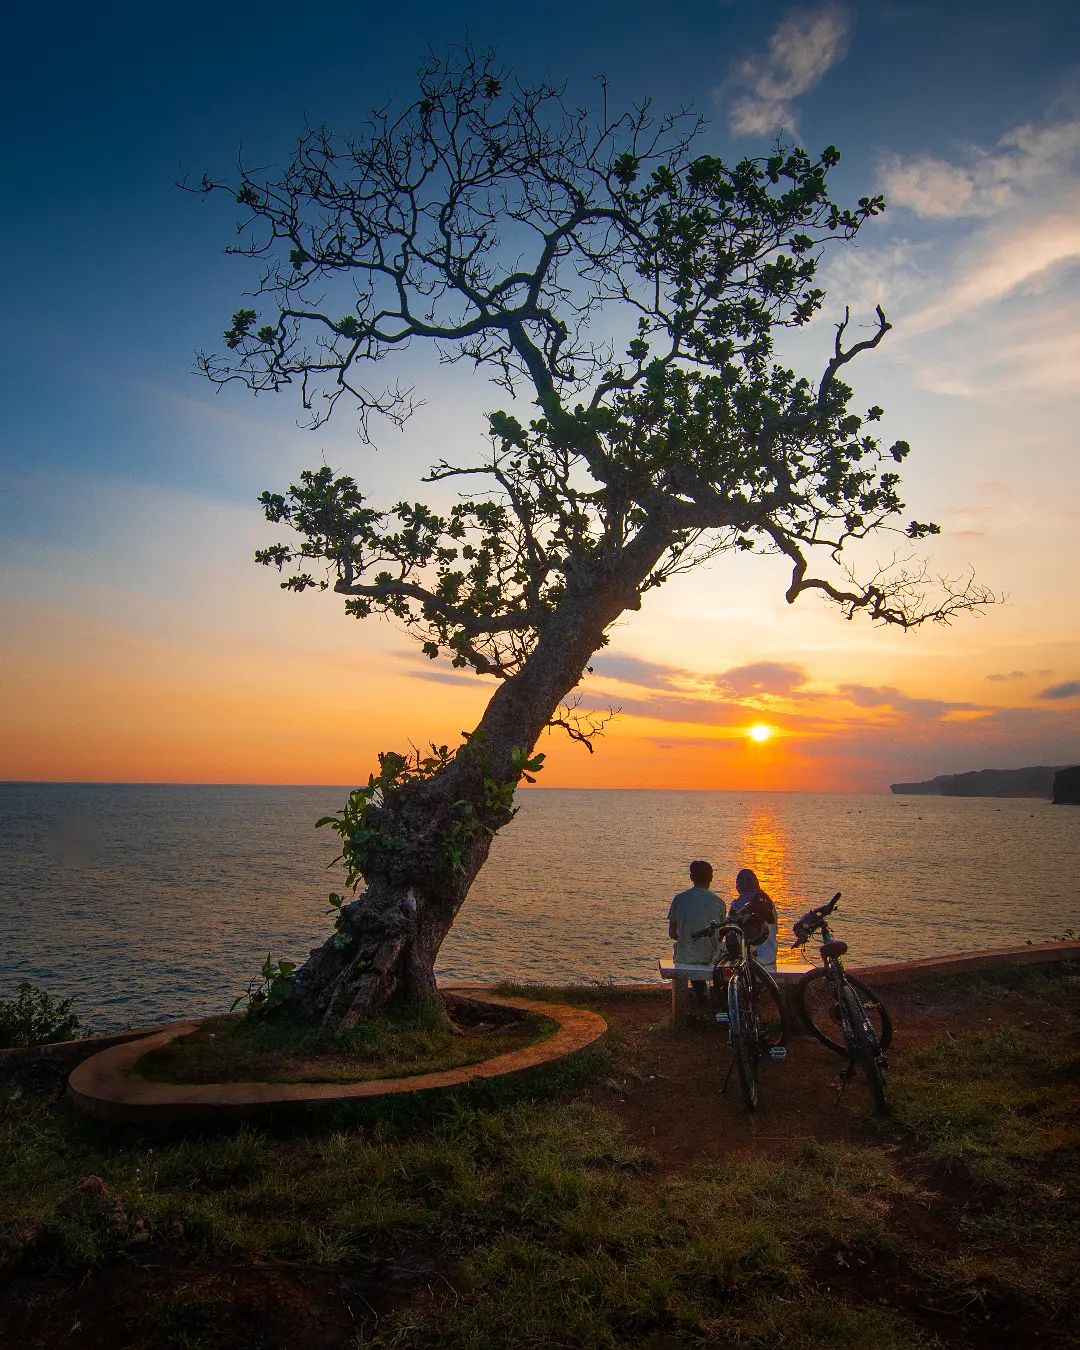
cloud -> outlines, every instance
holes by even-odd
[[[990,397],[1028,392],[1065,398],[1075,396],[1078,387],[1076,371],[1080,368],[1080,330],[1076,328],[1075,307],[1080,297],[1080,285],[1070,284],[1055,298],[1063,303],[1048,304],[1040,297],[998,312],[981,312],[977,318],[944,329],[932,347],[918,348],[913,365],[918,384],[926,391],[956,397]],[[909,324],[901,321],[901,342],[905,341]]]
[[[1080,121],[1074,111],[1065,116],[1016,126],[989,148],[970,144],[951,157],[888,154],[879,164],[879,183],[891,208],[900,208],[931,222],[968,221],[965,230],[933,231],[916,244],[894,237],[862,251],[851,275],[840,274],[838,287],[864,306],[871,298],[885,304],[897,322],[896,349],[913,367],[920,388],[952,397],[978,397],[1025,392],[1063,395],[1075,390],[1080,342],[1074,316],[1080,285]],[[923,339],[931,332],[943,334],[933,345]]]
[[[871,246],[846,249],[829,254],[819,274],[829,297],[837,297],[837,302],[827,301],[830,319],[837,317],[846,306],[856,315],[873,313],[874,307],[880,304],[891,313],[893,308],[910,300],[917,303],[928,283],[923,259],[929,248],[925,243],[916,244],[906,238],[886,240],[876,234]]]
[[[985,677],[988,681],[998,683],[1018,680],[1033,677],[1043,677],[1048,675],[1052,672],[1047,669],[1040,669],[1029,672],[1021,670],[1014,670],[1009,672],[993,673]]]
[[[970,146],[959,164],[931,155],[918,155],[905,159],[895,154],[885,155],[880,164],[881,183],[890,206],[907,208],[923,218],[942,219],[995,216],[1016,205],[1030,207],[1032,193],[1047,185],[1054,186],[1080,153],[1080,120],[1073,119],[1057,123],[1019,126],[1002,137],[993,150]]]
[[[858,707],[869,709],[883,708],[924,718],[939,718],[954,712],[981,712],[985,710],[978,704],[911,697],[890,686],[874,687],[856,684],[842,684],[837,687],[837,693]]]
[[[1080,259],[1080,190],[1074,190],[1053,209],[1009,219],[977,236],[972,246],[961,254],[957,278],[936,300],[904,321],[905,336],[924,333],[952,323],[962,317],[1049,278],[1051,273]]]
[[[727,697],[737,699],[763,695],[778,697],[788,696],[808,683],[809,677],[804,668],[794,663],[776,662],[759,662],[730,669],[715,676],[714,683],[717,690]]]
[[[1080,696],[1080,680],[1071,680],[1049,687],[1039,692],[1038,697],[1045,700],[1064,700]]]
[[[483,677],[477,675],[457,674],[451,671],[445,671],[437,669],[426,670],[417,668],[408,672],[409,678],[418,679],[440,684],[466,686],[473,688],[490,687]]]
[[[445,664],[433,661],[417,648],[401,650],[395,653],[398,659],[409,667],[406,673],[407,678],[418,679],[434,683],[491,689],[491,679],[469,670],[447,668]]]
[[[671,689],[678,687],[679,680],[687,678],[688,673],[677,667],[629,655],[603,653],[592,660],[591,667],[596,675],[650,688]]]
[[[718,100],[733,97],[729,111],[729,122],[733,132],[745,135],[771,133],[783,128],[790,132],[795,130],[794,100],[814,87],[830,69],[846,55],[853,26],[853,12],[839,4],[832,3],[813,9],[793,10],[777,27],[770,38],[767,55],[747,57],[736,64],[724,86],[715,93]]]

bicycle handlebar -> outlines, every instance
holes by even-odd
[[[796,940],[792,945],[792,949],[805,945],[809,938],[821,925],[824,919],[835,909],[841,898],[841,892],[837,892],[827,903],[809,911],[792,926]]]

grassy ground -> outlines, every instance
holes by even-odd
[[[967,1003],[995,1008],[1014,1003],[1017,1016],[960,1034],[945,1030],[917,1049],[904,1061],[892,1094],[895,1126],[917,1142],[924,1161],[969,1200],[959,1222],[960,1243],[942,1264],[941,1277],[971,1288],[972,1298],[1003,1297],[1041,1307],[1063,1319],[1079,1312],[1080,1270],[1076,1255],[1080,1247],[1080,1043],[1076,1038],[1080,975],[1048,974],[1045,968],[1030,968],[929,987],[929,996],[964,996]]]
[[[412,1117],[290,1133],[248,1129],[155,1142],[109,1134],[72,1115],[52,1082],[23,1079],[0,1086],[0,1269],[9,1297],[0,1297],[0,1342],[32,1346],[170,1346],[230,1350],[286,1345],[363,1347],[738,1346],[774,1347],[1066,1346],[1080,1303],[1074,1278],[1078,1184],[1075,1034],[1080,992],[1066,977],[1037,974],[992,984],[953,981],[920,994],[928,1012],[904,1005],[900,1027],[922,1016],[928,1034],[893,1057],[894,1119],[876,1124],[860,1113],[847,1138],[742,1148],[745,1120],[717,1098],[718,1128],[731,1130],[731,1151],[689,1171],[671,1169],[635,1128],[612,1088],[635,1073],[629,1035],[593,1058],[590,1083],[495,1101],[453,1097]],[[588,989],[580,1000],[604,1003],[614,1024],[651,1008],[661,1023],[664,1003]],[[988,1000],[1005,1014],[982,1026]]]
[[[532,1016],[491,1023],[473,1021],[462,1034],[452,1034],[444,1022],[423,1012],[387,1014],[329,1038],[323,1030],[237,1016],[210,1019],[192,1033],[140,1058],[134,1071],[149,1080],[191,1084],[238,1081],[298,1082],[347,1082],[414,1075],[457,1067],[530,1045],[552,1034],[556,1024],[549,1019]]]

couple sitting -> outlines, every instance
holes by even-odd
[[[754,871],[743,868],[735,878],[736,896],[728,910],[723,900],[710,889],[714,868],[707,862],[698,860],[691,863],[689,870],[693,886],[674,897],[668,915],[669,935],[676,945],[674,955],[677,964],[711,966],[718,960],[719,952],[716,939],[711,934],[696,939],[692,936],[716,921],[737,924],[743,931],[754,958],[764,966],[775,968],[777,945],[777,915],[772,899],[762,890]],[[695,993],[704,998],[705,986],[703,981],[694,981]]]

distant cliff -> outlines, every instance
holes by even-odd
[[[1063,768],[1055,774],[1053,784],[1053,804],[1080,804],[1080,765],[1067,768]]]
[[[1053,766],[1036,766],[1018,769],[986,769],[951,775],[941,775],[923,782],[891,784],[891,791],[895,794],[934,795],[966,797],[1031,798],[1050,800],[1053,795],[1055,774],[1058,770]]]

